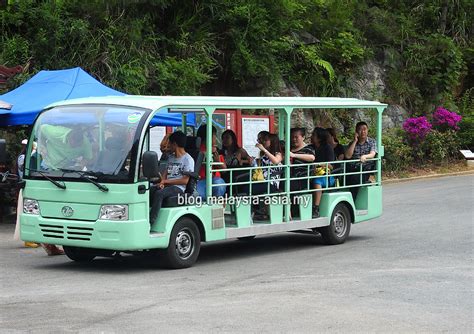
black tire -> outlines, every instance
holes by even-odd
[[[240,237],[236,238],[240,241],[250,241],[254,239],[255,239],[256,236],[254,235],[252,236]]]
[[[334,209],[332,213],[330,222],[329,226],[326,226],[318,229],[325,243],[329,245],[341,244],[345,242],[346,239],[349,235],[351,227],[351,216],[348,208],[344,203],[339,203]]]
[[[80,247],[64,246],[63,245],[64,252],[68,258],[76,262],[89,262],[93,260],[96,256],[96,254],[90,249]]]
[[[169,245],[164,251],[163,258],[165,266],[172,269],[179,269],[191,267],[196,261],[200,252],[201,236],[198,228],[195,222],[189,218],[185,217],[178,220],[175,224],[171,233]]]

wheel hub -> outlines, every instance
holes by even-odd
[[[336,213],[333,219],[333,223],[334,229],[338,237],[342,237],[345,233],[347,227],[346,224],[346,220],[343,214],[339,212],[337,213]]]
[[[192,253],[194,245],[193,244],[193,239],[191,235],[188,231],[183,230],[178,233],[176,239],[176,248],[178,256],[183,259],[187,259]]]

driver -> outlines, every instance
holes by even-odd
[[[74,167],[74,169],[82,170],[93,157],[91,143],[80,128],[68,128],[63,126],[49,125],[46,124],[41,126],[40,132],[43,137],[43,141],[46,145],[46,149],[47,155],[43,157],[45,165],[52,169],[61,168]]]

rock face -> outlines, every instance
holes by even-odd
[[[383,130],[384,129],[388,129],[392,128],[401,127],[403,123],[403,121],[409,117],[408,112],[402,107],[398,105],[389,105],[385,110],[383,114],[382,123]]]
[[[353,97],[365,100],[382,100],[385,89],[385,84],[383,78],[384,74],[383,69],[380,65],[373,61],[369,61],[360,68],[357,75],[352,76],[348,81],[349,89],[352,93],[350,97]],[[355,125],[358,121],[363,121],[371,125],[373,112],[365,110],[359,109],[355,111],[353,120]]]
[[[375,61],[370,61],[362,65],[357,74],[348,79],[347,93],[342,93],[348,97],[353,97],[365,100],[383,101],[386,87],[384,80],[385,77],[383,67]],[[351,118],[353,123],[347,125],[348,121],[342,121],[333,114],[329,114],[325,110],[315,113],[313,110],[293,110],[291,127],[305,127],[307,130],[307,136],[312,132],[315,126],[330,127],[334,127],[338,133],[349,132],[353,132],[353,126],[359,121],[364,121],[372,125],[375,116],[374,112],[360,109],[355,110]],[[383,129],[401,127],[404,120],[409,116],[407,111],[401,105],[389,105],[383,115]],[[291,83],[287,83],[282,80],[279,88],[274,96],[302,96],[301,93],[295,85]]]
[[[377,100],[379,101],[383,99],[385,88],[384,77],[384,73],[383,69],[380,65],[373,61],[369,61],[361,67],[358,73],[357,77],[353,77],[349,82],[349,86],[353,92],[354,97],[361,99],[368,100]]]
[[[306,137],[308,139],[314,128],[313,114],[315,113],[310,110],[306,109],[296,109],[292,111],[291,123],[291,127],[301,127],[306,128]],[[275,94],[276,96],[287,97],[301,97],[302,95],[298,88],[293,84],[288,84],[282,81],[277,94]]]
[[[369,61],[360,68],[357,77],[354,77],[349,80],[349,85],[354,97],[367,100],[383,101],[384,94],[386,87],[384,80],[384,71],[381,65],[373,61]],[[383,116],[382,125],[383,129],[401,127],[404,120],[408,117],[408,113],[404,108],[399,105],[389,105],[385,110]],[[358,121],[364,121],[371,124],[371,113],[364,110],[356,110],[354,118],[354,124]]]

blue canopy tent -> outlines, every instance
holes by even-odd
[[[21,86],[3,95],[0,95],[1,100],[11,105],[11,109],[7,109],[0,107],[0,126],[25,125],[31,125],[37,115],[42,109],[50,104],[55,102],[77,98],[97,96],[108,96],[127,95],[112,89],[102,84],[80,68],[76,67],[71,69],[48,71],[41,71]],[[152,125],[173,126],[180,126],[182,121],[181,114],[168,113],[166,110],[162,110],[153,118]],[[188,125],[194,126],[194,115],[188,115],[187,120]]]

